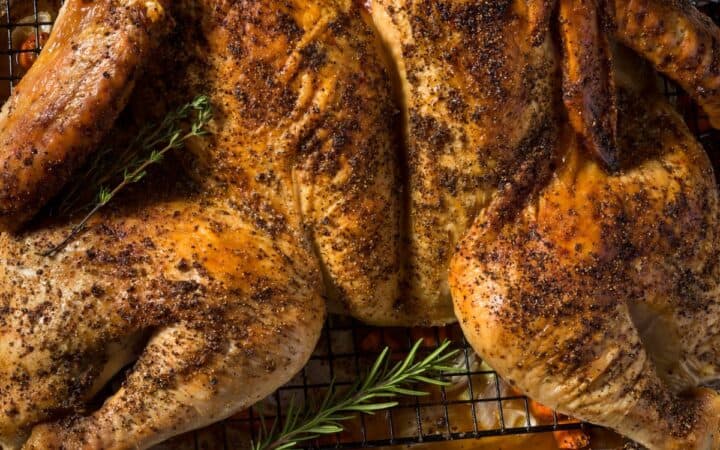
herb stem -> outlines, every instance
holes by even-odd
[[[96,201],[84,217],[72,227],[69,233],[60,243],[41,253],[42,256],[51,256],[57,253],[82,232],[90,219],[122,190],[129,185],[137,182],[145,177],[148,167],[161,161],[169,150],[180,149],[189,138],[207,135],[206,127],[213,116],[207,96],[198,96],[193,101],[170,113],[165,117],[159,126],[152,125],[143,129],[127,150],[121,154],[119,167],[110,164],[107,173],[98,173],[102,168],[101,161],[112,152],[102,150],[91,164],[84,177],[91,179],[91,184],[100,186]],[[83,184],[82,180],[70,188],[61,205],[61,212],[77,203],[77,193]],[[192,111],[196,113],[189,131],[183,134],[181,124]],[[111,191],[102,184],[121,173],[122,178]],[[166,144],[159,150],[154,149],[162,143]]]
[[[341,422],[351,419],[358,413],[369,414],[397,406],[395,398],[399,395],[420,396],[428,394],[426,392],[410,388],[414,383],[422,383],[439,386],[446,386],[450,383],[438,377],[441,372],[456,372],[457,368],[444,365],[458,354],[457,350],[448,350],[451,343],[447,340],[422,360],[414,361],[423,340],[419,340],[413,345],[406,358],[389,368],[389,351],[387,346],[377,359],[363,382],[356,384],[340,398],[336,398],[334,383],[330,385],[321,406],[315,413],[306,413],[304,408],[296,407],[293,397],[288,406],[283,428],[279,430],[280,417],[276,419],[269,433],[261,421],[262,428],[258,442],[252,444],[252,450],[284,450],[296,448],[298,443],[316,438],[320,436],[339,432],[343,430]]]

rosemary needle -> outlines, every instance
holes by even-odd
[[[399,405],[395,398],[400,395],[415,396],[428,395],[423,391],[412,389],[413,384],[420,383],[446,387],[449,383],[440,377],[441,372],[456,372],[458,368],[444,365],[457,355],[458,350],[448,350],[452,342],[446,341],[424,358],[415,362],[422,340],[418,340],[405,358],[389,368],[389,351],[386,346],[363,381],[357,383],[340,397],[336,393],[332,382],[319,408],[314,412],[304,412],[305,408],[296,405],[293,397],[290,401],[282,429],[277,418],[269,431],[264,426],[264,421],[261,421],[262,428],[259,439],[251,445],[252,450],[284,450],[296,448],[300,442],[311,440],[323,435],[333,434],[344,430],[340,422],[353,418],[356,413],[370,414]]]
[[[130,146],[121,154],[119,167],[112,166],[103,172],[99,162],[110,153],[101,151],[92,163],[86,175],[90,180],[83,179],[69,190],[69,198],[65,198],[61,203],[61,212],[74,205],[77,200],[74,195],[82,184],[99,185],[99,190],[94,204],[83,218],[75,225],[61,242],[42,253],[43,256],[52,256],[61,250],[83,230],[90,218],[109,202],[124,188],[143,179],[147,173],[148,166],[161,162],[167,152],[183,147],[188,139],[207,134],[206,126],[213,116],[208,97],[201,95],[167,115],[159,125],[152,125],[144,128]],[[122,177],[115,187],[110,189],[100,184],[114,177],[120,170]],[[191,114],[195,115],[188,131],[184,130],[181,125]]]

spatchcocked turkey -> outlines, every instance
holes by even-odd
[[[690,92],[717,124],[720,78],[718,29],[685,1],[584,2],[565,0],[442,1],[374,0],[369,15],[351,0],[133,2],[126,0],[67,1],[46,48],[0,115],[0,211],[6,232],[0,235],[0,444],[9,448],[145,448],[172,435],[217,421],[255,402],[289,379],[306,361],[319,335],[327,298],[361,320],[378,325],[429,325],[459,320],[472,346],[514,386],[559,410],[617,430],[652,448],[718,448],[719,395],[697,387],[717,376],[718,192],[708,158],[668,103],[654,90],[652,72],[616,40],[634,49]],[[78,218],[31,217],[58,192],[97,145],[121,145],[134,130],[202,92],[208,95],[215,111],[211,135],[197,139],[95,215],[87,228],[54,256],[41,253],[64,238]],[[95,412],[85,406],[116,372],[136,360],[122,386]],[[122,124],[99,144],[126,103]]]

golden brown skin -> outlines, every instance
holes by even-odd
[[[583,151],[577,136],[568,125],[556,145],[562,154],[551,180],[540,193],[529,196],[518,213],[499,220],[493,208],[480,215],[452,261],[450,275],[457,315],[470,344],[507,381],[538,401],[581,419],[610,427],[652,449],[720,449],[720,398],[716,392],[697,386],[720,376],[720,341],[718,291],[720,284],[720,241],[718,191],[708,157],[673,108],[641,80],[652,79],[650,73],[625,71],[619,80],[619,171],[611,174]],[[628,67],[641,65],[634,58]]]
[[[617,111],[615,95],[615,88],[610,60],[608,36],[602,24],[602,11],[598,6],[598,0],[559,0],[559,26],[563,49],[562,67],[563,73],[563,98],[569,121],[573,128],[582,138],[583,144],[612,171],[618,164],[617,137]]]
[[[179,25],[133,94],[131,117],[141,123],[200,93],[208,93],[215,111],[210,136],[199,139],[110,204],[94,217],[88,229],[54,258],[41,257],[37,253],[64,238],[73,222],[42,221],[21,235],[0,234],[0,444],[15,448],[30,433],[25,449],[144,449],[173,435],[218,421],[266,396],[289,379],[305,364],[319,336],[324,316],[323,273],[332,274],[336,290],[348,293],[370,312],[374,298],[394,297],[396,293],[376,295],[375,290],[395,290],[394,242],[398,219],[395,192],[385,186],[394,183],[389,82],[380,64],[374,36],[352,0],[232,1],[177,2],[171,12]],[[96,412],[85,411],[88,399],[138,353],[139,358],[122,385]],[[390,263],[376,264],[373,257]]]
[[[455,321],[447,279],[449,261],[456,245],[464,235],[478,212],[486,208],[498,190],[522,193],[544,175],[535,172],[539,162],[550,159],[559,109],[554,106],[559,101],[554,90],[557,62],[548,26],[551,4],[543,1],[489,1],[375,0],[372,4],[373,20],[388,48],[399,76],[397,86],[403,110],[405,145],[403,183],[406,187],[404,235],[402,248],[403,288],[398,305],[397,324],[436,324]]]
[[[620,2],[559,0],[447,1],[405,0],[374,0],[370,5],[373,21],[387,48],[396,74],[395,86],[403,114],[404,150],[401,163],[404,200],[401,294],[396,306],[399,321],[387,320],[386,324],[435,324],[453,321],[447,279],[449,259],[477,214],[487,208],[496,195],[505,204],[523,201],[528,190],[541,189],[550,167],[543,163],[555,157],[556,124],[565,114],[580,137],[580,146],[597,158],[610,171],[618,169],[617,112],[610,43],[615,33],[630,45],[646,45],[650,60],[676,53],[675,65],[660,68],[675,78],[686,80],[685,87],[708,85],[716,65],[705,64],[717,57],[713,43],[695,40],[687,43],[669,40],[673,34],[720,36],[718,29],[692,7],[681,7],[682,1],[661,2],[645,1]],[[654,26],[645,19],[668,16],[663,23],[677,26]],[[703,97],[706,108],[720,96],[715,90]],[[691,76],[691,70],[707,69],[707,76]],[[687,56],[691,52],[704,55],[702,61]],[[557,86],[558,66],[563,85]]]
[[[708,115],[711,123],[716,128],[720,128],[720,31],[710,18],[701,13],[687,0],[612,0],[607,1],[614,19],[619,40],[652,62],[656,69],[678,82],[702,107]]]
[[[67,234],[70,223],[42,222],[21,236],[0,234],[0,301],[0,344],[7,348],[1,370],[2,438],[15,446],[36,422],[26,448],[144,448],[171,435],[220,419],[266,395],[302,367],[318,337],[323,315],[322,295],[339,300],[355,316],[376,324],[432,324],[454,320],[449,288],[470,341],[505,377],[538,399],[586,419],[610,426],[652,447],[698,448],[716,439],[718,395],[694,387],[715,375],[715,309],[717,190],[704,153],[666,103],[635,86],[634,77],[624,81],[623,116],[628,126],[619,131],[619,173],[608,174],[586,149],[597,136],[585,117],[575,125],[585,139],[582,145],[564,118],[559,45],[553,41],[552,2],[539,0],[465,1],[383,0],[372,4],[372,16],[391,55],[407,151],[395,162],[394,111],[376,40],[352,0],[207,0],[177,3],[172,12],[180,25],[163,57],[137,92],[135,118],[141,122],[200,92],[209,93],[216,111],[212,137],[194,141],[173,166],[118,199],[91,223],[91,228],[53,260],[36,255]],[[134,359],[135,349],[142,354],[122,388],[94,413],[82,411],[87,401],[120,366]],[[601,60],[602,49],[583,53],[568,28],[566,79],[571,84]],[[594,8],[564,15],[591,29],[590,43],[603,44]],[[583,102],[567,102],[571,114],[596,111],[583,91]],[[606,75],[586,92],[609,92],[613,79]],[[399,171],[407,189],[398,187]]]
[[[44,229],[19,239],[3,234],[3,324],[1,332],[3,393],[0,429],[4,445],[14,449],[37,422],[57,419],[61,421],[35,427],[24,448],[41,450],[60,448],[111,449],[146,448],[173,435],[220,420],[266,396],[293,376],[305,363],[319,335],[324,310],[319,273],[311,258],[307,243],[293,232],[270,232],[255,225],[253,213],[237,214],[232,198],[220,201],[214,196],[181,192],[182,196],[155,194],[142,190],[121,199],[123,206],[99,215],[88,232],[54,260],[37,255],[37,251],[60,239],[68,231],[66,226]],[[96,413],[83,417],[86,402],[123,366],[139,357],[120,391],[111,396]],[[178,188],[173,179],[150,187],[154,193]]]
[[[161,1],[109,0],[69,0],[64,4],[44,51],[18,85],[0,113],[0,229],[16,229],[35,214],[62,186],[108,130],[127,101],[142,63],[150,50],[160,40],[170,21]]]

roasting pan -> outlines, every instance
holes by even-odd
[[[415,445],[412,449],[539,449],[574,448],[585,439],[590,438],[594,449],[621,446],[622,440],[594,427],[555,413],[515,392],[475,355],[464,339],[458,326],[420,329],[373,328],[344,317],[330,316],[326,322],[321,339],[307,367],[287,384],[257,406],[207,428],[180,436],[160,445],[157,449],[249,449],[249,441],[259,432],[261,419],[270,422],[282,414],[291,397],[312,404],[315,399],[323,397],[333,379],[337,387],[347,386],[362,376],[384,347],[389,345],[395,357],[402,357],[416,340],[423,339],[426,350],[432,349],[445,339],[451,339],[461,351],[456,363],[460,368],[457,373],[448,374],[452,386],[434,390],[426,397],[401,400],[401,404],[389,411],[361,417],[347,423],[345,432],[308,443],[307,448],[318,449],[341,448],[370,448]],[[28,60],[40,51],[43,33],[49,31],[62,0],[0,0],[0,103],[5,100],[24,73]],[[715,165],[716,173],[720,173],[720,133],[709,128],[706,119],[694,104],[673,84],[663,79],[664,93],[684,116],[689,126],[704,145]],[[712,19],[720,24],[720,6],[719,1],[696,1]]]

